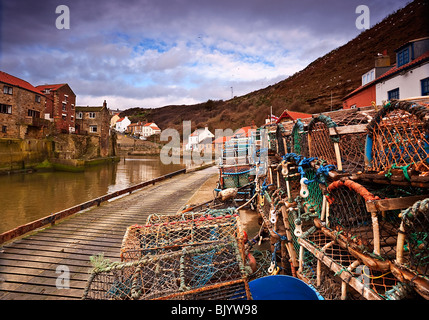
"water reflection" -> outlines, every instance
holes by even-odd
[[[0,233],[7,231],[16,227],[103,195],[120,190],[132,185],[184,168],[182,164],[163,165],[158,157],[136,157],[128,156],[121,159],[119,163],[105,165],[90,168],[80,173],[58,172],[51,172],[4,176],[0,176]]]

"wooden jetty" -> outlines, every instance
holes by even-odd
[[[72,215],[58,223],[30,235],[8,243],[0,247],[0,300],[40,300],[81,299],[91,268],[90,256],[101,254],[111,261],[119,261],[121,243],[127,227],[134,224],[144,224],[148,216],[153,213],[164,214],[175,214],[207,179],[217,173],[217,167],[210,167],[205,169],[175,176],[155,183],[151,183],[139,190],[110,202],[106,201]],[[70,275],[69,288],[63,288],[57,285],[65,270],[63,266],[69,269]]]

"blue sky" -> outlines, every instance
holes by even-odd
[[[410,1],[396,0],[377,0],[373,1],[343,0],[322,1],[310,0],[293,1],[283,0],[210,0],[107,0],[103,1],[85,0],[42,0],[38,1],[22,0],[0,0],[0,70],[24,79],[35,85],[50,83],[68,83],[76,94],[78,105],[101,105],[103,100],[107,100],[109,107],[123,109],[134,107],[154,108],[172,104],[191,104],[205,101],[231,98],[231,86],[235,95],[240,96],[276,83],[301,70],[314,60],[354,38],[362,31],[356,28],[356,7],[362,3],[370,8],[370,26],[376,24],[389,14],[405,6]],[[67,5],[70,10],[70,29],[58,30],[54,24],[59,15],[54,12],[58,5]]]

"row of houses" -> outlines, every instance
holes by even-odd
[[[126,133],[134,136],[145,137],[145,138],[149,137],[153,135],[157,135],[161,134],[161,130],[156,123],[152,122],[144,123],[140,121],[135,123],[131,123],[130,119],[126,116],[124,117],[120,117],[120,113],[115,113],[112,117],[110,121],[110,126],[118,132],[122,133]]]
[[[108,138],[110,134],[110,114],[105,100],[101,106],[76,106],[76,95],[67,83],[57,84],[47,84],[35,86],[24,80],[2,71],[0,71],[0,138],[18,139],[33,138],[43,138],[50,134],[64,133],[69,134],[89,134],[98,136],[102,138]]]

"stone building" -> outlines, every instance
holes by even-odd
[[[46,101],[46,97],[35,87],[28,82],[4,72],[0,71],[0,138],[13,138],[17,139],[34,138],[42,138],[48,133],[49,121],[43,119]]]
[[[110,113],[107,107],[107,103],[105,100],[102,106],[76,106],[75,110],[76,112],[75,126],[77,134],[85,135],[98,136],[100,140],[100,156],[103,157],[115,155],[115,147],[112,147],[116,142],[114,138],[112,137],[110,127]]]
[[[57,133],[73,133],[75,130],[75,110],[76,96],[68,84],[49,84],[45,85],[40,85],[35,87],[46,96],[45,118],[53,119]]]

